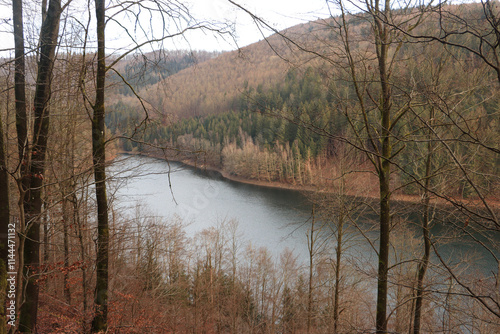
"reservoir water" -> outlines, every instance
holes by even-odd
[[[251,242],[253,246],[268,248],[273,255],[277,255],[287,248],[300,257],[307,255],[307,242],[306,235],[309,224],[311,206],[300,192],[296,191],[244,184],[224,179],[219,173],[200,170],[180,163],[145,157],[124,155],[110,169],[114,185],[116,185],[115,202],[121,212],[134,216],[137,204],[145,207],[140,210],[169,220],[178,215],[184,221],[187,234],[192,236],[206,228],[234,219],[238,221],[238,231],[244,241]]]
[[[167,220],[178,216],[184,221],[186,234],[191,237],[205,229],[233,219],[238,221],[238,232],[244,242],[249,242],[255,247],[265,247],[276,257],[287,248],[293,251],[304,264],[308,259],[307,235],[311,220],[311,205],[303,194],[298,191],[245,184],[223,178],[219,173],[201,170],[176,162],[169,163],[165,160],[133,155],[123,155],[110,167],[111,183],[115,206],[123,214],[133,217],[136,212],[136,207],[140,204],[142,214],[157,216]],[[454,238],[439,247],[441,252],[454,262],[468,258],[475,259],[470,261],[465,260],[469,270],[479,270],[489,273],[498,271],[498,262],[486,251],[473,243],[469,244],[461,239]],[[363,237],[358,235],[355,242],[355,247],[350,248],[356,258],[364,257],[365,263],[375,264],[375,253]],[[445,233],[445,226],[438,226],[431,231],[435,235]],[[409,214],[410,225],[417,226],[418,219]],[[377,236],[377,231],[367,232],[374,241]],[[402,239],[400,247],[407,248],[408,240]],[[421,231],[417,228],[415,232],[416,238],[420,240]],[[498,247],[493,246],[493,251],[498,258]],[[420,253],[421,247],[416,252]]]

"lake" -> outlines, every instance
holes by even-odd
[[[307,233],[310,226],[312,205],[300,191],[267,187],[241,183],[226,179],[216,172],[200,170],[181,163],[134,155],[123,155],[109,168],[115,200],[115,205],[121,213],[134,216],[139,203],[144,214],[153,215],[169,220],[178,215],[185,223],[185,230],[190,237],[203,230],[232,219],[238,220],[238,231],[244,241],[251,242],[254,247],[266,247],[275,257],[287,248],[293,251],[304,264],[308,257]],[[466,263],[470,270],[478,268],[487,273],[498,271],[498,264],[489,254],[475,244],[469,244],[461,240],[454,239],[438,247],[450,259],[464,259],[476,252],[473,263]],[[364,257],[364,263],[376,264],[375,254],[360,234],[351,236],[350,254],[357,258]],[[415,229],[416,238],[420,239],[421,232],[418,228],[418,215],[410,213],[407,218]],[[434,236],[444,233],[446,225],[435,227],[432,231]],[[367,232],[370,238],[376,239],[378,231]],[[406,241],[401,239],[403,249],[406,248]]]
[[[191,236],[209,227],[214,226],[223,221],[234,219],[238,220],[238,230],[244,240],[251,242],[253,246],[268,248],[272,254],[277,255],[287,248],[302,256],[307,255],[307,242],[306,235],[311,214],[311,207],[304,195],[297,191],[258,186],[236,182],[226,179],[216,172],[200,170],[177,162],[168,163],[164,160],[132,155],[125,155],[109,169],[117,189],[115,195],[117,205],[122,213],[134,214],[137,203],[145,206],[150,213],[168,219],[177,215],[186,222],[185,231]]]

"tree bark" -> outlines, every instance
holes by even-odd
[[[13,17],[14,31],[15,53],[15,75],[14,79],[15,83],[14,89],[15,95],[16,121],[16,126],[18,145],[19,160],[22,170],[24,172],[26,164],[24,163],[27,152],[27,124],[26,105],[25,82],[25,63],[24,50],[23,15],[22,0],[13,0]]]
[[[40,36],[40,58],[38,62],[38,70],[34,102],[34,115],[33,148],[31,152],[31,161],[27,177],[29,186],[27,190],[24,206],[26,217],[26,239],[24,245],[24,259],[23,278],[27,280],[24,289],[24,303],[20,306],[19,323],[19,331],[29,333],[36,332],[36,325],[39,289],[36,280],[39,268],[40,236],[40,220],[42,205],[42,198],[41,198],[45,166],[45,160],[49,130],[49,104],[51,89],[52,70],[55,56],[61,11],[61,0],[50,0],[46,19],[42,25]]]
[[[414,334],[420,334],[421,318],[424,291],[423,284],[430,258],[431,243],[429,227],[430,219],[430,195],[429,197],[431,183],[432,165],[434,146],[431,136],[433,130],[429,129],[428,134],[427,155],[425,169],[425,182],[423,198],[424,211],[422,219],[422,230],[424,241],[424,254],[418,266],[417,282],[413,331]],[[429,119],[432,120],[428,123],[431,125],[434,117],[434,110],[431,108]]]
[[[15,66],[14,83],[16,126],[19,161],[19,171],[17,183],[19,194],[19,198],[18,205],[20,213],[19,225],[17,231],[19,238],[18,252],[19,260],[17,289],[18,289],[16,305],[20,305],[21,290],[22,284],[22,274],[24,259],[24,231],[26,224],[25,220],[24,207],[26,191],[29,186],[28,181],[26,177],[28,165],[27,157],[29,145],[28,146],[27,123],[25,81],[24,30],[22,0],[13,0],[13,10],[14,40],[15,48]]]
[[[308,296],[307,315],[306,330],[306,334],[311,332],[313,309],[313,299],[314,281],[313,283],[314,277],[314,256],[316,251],[315,248],[315,243],[317,236],[315,236],[315,216],[314,207],[313,205],[311,216],[312,217],[311,222],[311,228],[310,233],[308,236],[309,260],[309,265]]]
[[[94,171],[94,176],[96,187],[96,193],[98,228],[97,253],[97,260],[96,267],[97,272],[95,297],[96,313],[92,323],[92,332],[106,331],[107,327],[108,297],[108,262],[109,236],[108,207],[106,191],[105,150],[105,108],[104,104],[105,96],[105,77],[106,73],[105,54],[105,5],[104,0],[96,0],[96,10],[97,28],[98,48],[96,82],[96,95],[95,104],[93,108],[94,115],[92,121],[92,148]]]
[[[379,262],[378,273],[376,319],[376,333],[387,333],[387,318],[388,270],[390,235],[390,199],[391,195],[390,186],[392,146],[391,141],[391,111],[392,107],[391,103],[392,99],[389,78],[389,70],[387,66],[390,39],[387,25],[379,18],[379,15],[386,15],[389,13],[380,13],[380,4],[376,0],[374,20],[375,37],[381,93],[381,103],[379,107],[381,118],[381,155],[378,159],[379,166],[378,175],[379,180],[380,212]],[[390,11],[390,1],[386,0],[384,10],[386,12]]]
[[[64,259],[64,265],[63,265],[65,269],[63,273],[63,280],[64,288],[63,288],[65,300],[68,305],[71,305],[71,293],[69,279],[70,250],[69,239],[69,223],[70,217],[69,212],[68,199],[65,197],[67,196],[63,191],[62,207],[63,229],[63,237]]]
[[[334,323],[334,334],[338,333],[339,321],[340,309],[339,311],[340,303],[340,294],[341,272],[341,267],[340,269],[342,259],[343,247],[344,220],[346,207],[345,207],[343,186],[341,192],[340,191],[341,200],[340,215],[338,219],[337,241],[336,254],[335,278],[334,297],[333,317]],[[341,180],[342,184],[346,181]]]
[[[8,234],[10,217],[9,196],[9,184],[7,167],[6,162],[6,157],[4,147],[4,143],[3,124],[0,116],[0,280],[1,278],[0,286],[2,290],[6,291],[8,285],[6,280],[7,278],[8,253]],[[0,293],[0,333],[6,333],[6,319],[5,304],[7,293]]]

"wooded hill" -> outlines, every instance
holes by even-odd
[[[334,33],[335,19],[323,19],[298,25],[275,34],[264,40],[231,52],[218,53],[182,51],[162,51],[147,54],[123,61],[129,82],[143,99],[172,122],[179,118],[210,115],[234,110],[240,107],[239,102],[242,95],[250,89],[268,90],[286,79],[288,73],[291,69],[296,73],[304,73],[311,67],[326,78],[323,83],[332,82],[332,64],[341,60],[335,50],[341,42]],[[357,52],[364,53],[369,59],[375,55],[367,50],[373,43],[369,34],[369,26],[367,20],[363,15],[349,17],[350,31],[357,35],[351,46]],[[130,97],[130,91],[125,85],[109,98],[108,104],[113,105],[121,101],[134,108],[140,107],[140,102],[125,97]],[[403,46],[405,56],[422,58],[426,56],[421,48],[412,47],[410,41]],[[473,16],[480,16],[480,6],[472,4],[466,6]],[[420,29],[424,31],[432,28],[434,24],[431,17]],[[468,59],[469,65],[475,67],[479,62],[472,63],[473,59]],[[459,67],[461,58],[454,60]],[[299,80],[301,75],[295,75]],[[320,88],[327,90],[326,86]]]
[[[237,105],[241,95],[247,88],[269,88],[284,79],[290,69],[306,63],[311,57],[303,53],[296,53],[298,49],[276,34],[268,38],[235,51],[223,53],[212,59],[195,55],[196,62],[189,62],[193,65],[177,72],[171,72],[166,60],[160,72],[165,73],[165,66],[171,76],[159,82],[154,82],[142,85],[136,92],[154,108],[174,119],[208,115],[233,110]],[[321,31],[324,21],[319,21],[299,25],[282,32],[291,39],[301,43],[310,37],[309,32]],[[108,101],[111,106],[119,101],[126,100],[129,106],[137,107],[141,104],[124,98],[123,94],[118,94]],[[126,65],[138,74],[141,70],[143,63],[141,58],[135,68],[132,64]],[[188,50],[183,52],[189,54]]]
[[[232,174],[250,179],[325,186],[325,179],[317,176],[329,172],[336,163],[333,158],[344,142],[357,135],[348,122],[358,121],[348,115],[358,97],[352,80],[347,55],[340,53],[343,41],[336,32],[339,18],[330,18],[296,26],[275,34],[267,39],[233,52],[228,52],[185,68],[162,80],[141,85],[137,92],[151,109],[149,116],[153,120],[144,129],[142,107],[137,98],[117,94],[108,102],[111,106],[106,122],[112,133],[123,135],[141,129],[135,139],[122,141],[122,146],[126,151],[146,149],[146,142],[184,152],[189,151],[204,152],[203,162]],[[398,56],[393,60],[393,87],[398,96],[410,96],[415,109],[424,110],[436,101],[429,94],[433,80],[439,80],[438,93],[444,104],[439,107],[445,112],[439,121],[441,129],[447,129],[443,135],[454,139],[470,135],[463,132],[462,126],[472,127],[475,133],[481,133],[488,144],[494,146],[498,130],[498,93],[486,82],[495,80],[495,73],[476,57],[459,49],[447,47],[435,42],[417,43],[417,39],[393,33]],[[359,73],[366,87],[373,85],[377,67],[367,14],[348,16],[351,38],[349,46],[363,68]],[[418,149],[415,141],[425,135],[418,116],[403,117],[395,128],[400,138],[397,158],[403,172],[396,174],[396,184],[407,182],[418,172],[409,162]],[[490,150],[470,161],[482,160],[483,171],[498,169],[495,155]],[[417,27],[418,33],[432,34],[437,16],[430,15]],[[458,182],[450,194],[468,196],[474,192],[467,186]],[[480,5],[449,7],[469,11],[471,16],[481,19]],[[489,193],[499,186],[497,182],[481,178]],[[466,156],[468,150],[465,139],[454,148]],[[456,35],[455,42],[477,47],[464,36]],[[361,155],[351,158],[362,167],[367,161]],[[372,182],[361,173],[355,177],[360,183]],[[372,97],[366,97],[369,108],[377,109]],[[412,194],[416,187],[404,187],[404,193]],[[400,108],[406,103],[402,97],[396,103]],[[459,128],[451,129],[456,122],[463,123]],[[139,69],[132,67],[134,73],[141,73]]]

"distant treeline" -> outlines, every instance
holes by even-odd
[[[189,51],[185,50],[169,51],[163,50],[141,55],[131,56],[124,61],[123,69],[120,73],[123,78],[121,78],[114,72],[110,74],[109,80],[114,83],[119,83],[115,88],[115,92],[124,96],[133,96],[133,91],[129,88],[133,86],[135,91],[138,91],[145,87],[153,85],[163,80],[168,77],[197,64],[216,57],[222,52],[196,51]],[[127,84],[121,84],[125,80]]]

